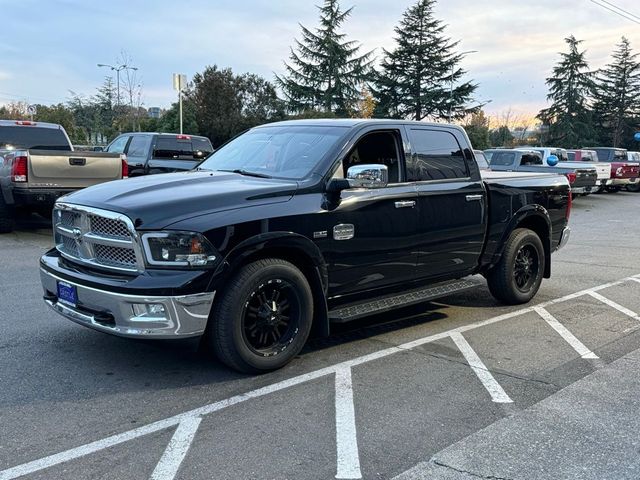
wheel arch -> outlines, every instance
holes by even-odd
[[[550,278],[551,274],[551,248],[552,226],[548,212],[545,208],[539,205],[529,205],[524,207],[516,213],[505,230],[501,243],[500,251],[498,256],[498,260],[502,257],[507,240],[514,230],[521,228],[525,228],[534,231],[538,236],[543,244],[545,259],[545,263],[544,278]]]
[[[319,336],[329,336],[329,323],[328,310],[326,298],[328,289],[328,270],[322,254],[316,245],[306,237],[289,232],[272,232],[265,234],[261,234],[243,241],[227,254],[215,280],[217,284],[223,284],[244,265],[263,258],[277,258],[288,261],[300,269],[307,279],[313,295],[314,309],[312,324],[312,334]]]

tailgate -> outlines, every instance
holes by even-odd
[[[635,163],[625,163],[623,164],[616,164],[617,168],[615,168],[615,177],[618,178],[628,179],[633,178],[637,178],[640,173],[640,169],[639,164]]]
[[[65,152],[30,150],[30,154],[28,182],[30,186],[53,186],[63,188],[81,188],[108,181],[120,179],[122,175],[122,164],[120,154],[89,152]]]
[[[595,186],[598,176],[596,171],[592,169],[584,170],[586,169],[576,169],[576,177],[575,181],[570,185],[573,187],[584,187]]]

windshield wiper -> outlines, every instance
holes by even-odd
[[[233,173],[239,174],[245,176],[255,177],[260,178],[266,178],[268,179],[273,178],[269,175],[256,172],[253,172],[242,169],[235,169],[233,170],[217,170],[219,171]]]

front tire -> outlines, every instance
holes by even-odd
[[[531,230],[521,228],[513,231],[508,239],[500,262],[488,272],[486,276],[490,293],[500,302],[511,305],[517,305],[527,303],[534,298],[540,287],[545,272],[545,254],[542,242],[538,235]]]
[[[626,186],[626,190],[630,192],[634,192],[635,193],[640,192],[640,183],[634,183],[636,184],[631,184]]]
[[[309,335],[313,316],[313,299],[311,289],[305,275],[291,263],[280,259],[268,258],[245,265],[230,281],[215,304],[204,339],[213,349],[218,358],[229,367],[244,373],[261,373],[278,369],[290,362],[302,349]]]

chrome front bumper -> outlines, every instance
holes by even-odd
[[[565,227],[562,233],[562,235],[558,246],[558,250],[566,246],[570,239],[571,234],[571,230],[569,227]]]
[[[143,296],[119,294],[84,286],[59,278],[41,268],[40,272],[44,293],[45,303],[59,314],[77,323],[103,332],[125,337],[166,339],[196,337],[204,332],[214,298],[215,292],[173,297]],[[77,293],[77,306],[65,304],[57,298],[57,285],[58,281],[75,286]],[[153,314],[157,316],[140,315],[139,311],[149,305],[162,306],[163,312]]]

